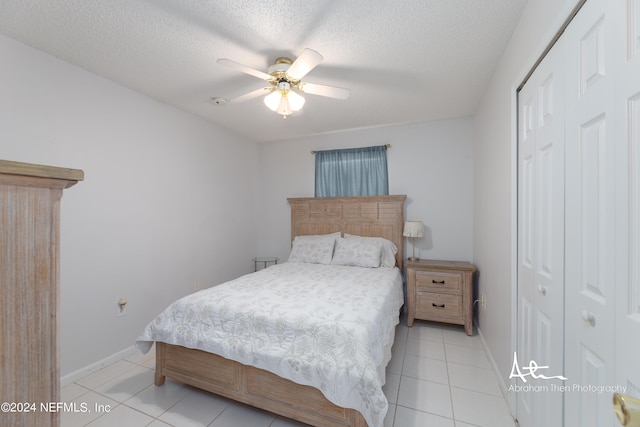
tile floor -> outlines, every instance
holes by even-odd
[[[479,336],[467,337],[461,327],[418,321],[409,329],[403,319],[397,330],[392,359],[387,369],[387,383],[384,389],[389,401],[389,408],[384,427],[514,427],[513,422],[493,371],[483,349]],[[130,427],[145,426],[274,427],[300,427],[305,425],[168,380],[162,388],[153,385],[154,349],[146,355],[138,354],[115,363],[62,388],[62,401],[75,402],[79,412],[62,412],[61,427],[89,426]]]

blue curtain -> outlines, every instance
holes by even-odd
[[[317,151],[315,161],[315,197],[359,196],[388,195],[388,178],[386,146],[380,146],[335,150]]]

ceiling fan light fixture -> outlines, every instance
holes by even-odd
[[[299,111],[303,106],[305,102],[305,98],[294,91],[290,90],[286,95],[288,99],[292,111]]]
[[[291,86],[289,82],[285,81],[278,82],[277,88],[270,94],[264,97],[264,102],[267,107],[281,115],[286,116],[295,111],[299,111],[303,106],[306,100],[301,95],[291,90]]]
[[[282,96],[281,92],[278,90],[276,90],[264,97],[264,102],[267,107],[273,111],[277,111],[281,100]]]

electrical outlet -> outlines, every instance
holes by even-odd
[[[486,299],[484,294],[481,295],[481,301],[480,299],[481,305],[483,310],[486,310]]]
[[[117,303],[117,316],[120,317],[126,315],[126,308],[127,300],[123,297],[124,298],[120,298]]]
[[[194,283],[194,289],[195,291],[199,291],[201,288],[201,287],[199,279],[196,279]]]

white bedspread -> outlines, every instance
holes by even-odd
[[[385,368],[390,359],[396,325],[399,320],[399,310],[403,302],[401,277],[398,268],[366,268],[285,262],[190,295],[176,301],[147,326],[135,344],[146,354],[155,340],[214,353],[235,361],[267,370],[297,383],[313,386],[321,390],[327,399],[339,406],[356,409],[363,414],[370,427],[381,427],[389,404],[382,390],[385,380]]]

